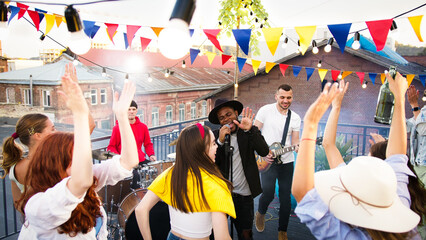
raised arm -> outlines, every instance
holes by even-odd
[[[318,125],[319,121],[334,99],[337,95],[339,91],[337,83],[332,85],[329,83],[325,86],[323,91],[313,104],[309,108],[304,117],[304,126],[300,143],[293,179],[292,192],[297,202],[300,202],[307,192],[314,187],[315,149],[315,145],[317,134]]]
[[[89,109],[86,100],[84,99],[82,91],[77,82],[72,80],[69,74],[65,73],[62,77],[62,90],[60,93],[63,97],[68,108],[72,111],[74,124],[74,141],[73,154],[71,166],[71,177],[67,184],[67,186],[73,195],[79,198],[83,196],[93,183],[91,143],[90,138],[88,117],[89,119]]]
[[[415,87],[414,85],[410,85],[410,86],[407,91],[407,99],[412,109],[417,108],[415,107],[419,108],[418,100],[419,98],[419,92]],[[416,119],[420,112],[420,109],[417,109],[415,112],[413,109],[414,120]]]
[[[340,113],[342,101],[345,94],[348,88],[349,83],[345,84],[345,80],[341,80],[339,86],[339,91],[337,97],[333,100],[332,105],[332,109],[328,118],[325,130],[322,144],[324,148],[330,168],[332,169],[344,162],[342,156],[335,143],[336,141],[336,136],[338,120]]]
[[[405,78],[398,72],[396,76],[395,81],[387,72],[386,76],[389,83],[389,87],[392,92],[394,96],[395,102],[391,125],[386,153],[387,158],[393,155],[398,154],[406,154],[407,148],[406,128],[405,115],[405,94],[407,90],[408,84]]]
[[[118,120],[121,138],[121,156],[120,161],[122,166],[127,169],[130,170],[138,164],[138,155],[136,142],[130,124],[128,117],[128,109],[134,96],[135,90],[135,86],[132,81],[128,81],[124,83],[120,98],[118,92],[115,93],[113,104],[113,110]]]

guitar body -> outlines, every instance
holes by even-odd
[[[255,157],[257,164],[259,172],[265,172],[270,169],[271,164],[266,160],[264,158],[257,154],[255,154]]]

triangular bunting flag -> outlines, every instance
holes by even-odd
[[[85,34],[89,37],[91,37],[91,33],[93,28],[95,24],[95,21],[91,21],[83,20],[84,30]]]
[[[415,31],[416,35],[418,38],[420,42],[424,42],[423,41],[421,34],[420,28],[421,22],[423,15],[418,16],[408,17],[409,20],[414,31]]]
[[[352,73],[352,71],[343,71],[342,75],[342,79],[343,79]]]
[[[358,76],[360,80],[361,86],[363,84],[365,73],[363,72],[356,72],[356,73]]]
[[[189,29],[190,37],[192,37],[194,33],[194,29]]]
[[[63,20],[63,17],[59,15],[55,15],[55,19],[57,27],[59,27],[61,24]]]
[[[114,36],[119,25],[120,24],[104,23],[107,27],[107,32],[110,39],[115,46],[115,44],[113,40]]]
[[[8,23],[10,23],[10,22],[14,17],[15,16],[19,13],[20,9],[20,8],[14,6],[10,6],[9,4],[9,10],[10,8],[11,12]]]
[[[21,3],[16,2],[18,3],[16,3],[17,7],[22,8],[26,10],[30,7],[29,6]]]
[[[215,53],[211,52],[206,52],[205,54],[207,57],[210,65],[211,65],[216,55]]]
[[[260,65],[261,61],[252,59],[252,66],[253,70],[255,73],[255,75],[257,75],[257,71]]]
[[[39,13],[38,11],[39,19],[39,23],[41,23],[45,16],[45,13]]]
[[[144,52],[147,47],[151,41],[151,39],[142,37],[140,37],[141,43],[142,52]]]
[[[91,39],[93,39],[100,28],[100,26],[94,25],[92,28],[91,34],[90,38],[91,36]]]
[[[238,57],[237,59],[239,70],[239,72],[241,72],[247,59],[246,58],[242,58]]]
[[[23,8],[20,8],[19,12],[18,13],[18,20],[24,16],[27,10]]]
[[[346,45],[348,35],[350,30],[351,24],[352,23],[348,23],[346,24],[342,24],[328,25],[328,28],[332,34],[334,38],[337,42],[342,53],[344,52],[344,49]]]
[[[373,84],[374,86],[375,83],[375,79],[377,75],[377,73],[369,73],[369,77],[371,81]]]
[[[46,23],[46,27],[45,34],[46,35],[50,32],[54,25],[55,21],[55,16],[50,14],[45,14]]]
[[[45,16],[46,13],[47,15],[47,11],[41,9],[35,8],[35,11],[38,12],[39,16],[39,20],[40,18],[39,22],[41,23],[42,19],[43,20]]]
[[[265,71],[266,73],[270,73],[269,72],[276,64],[277,63],[271,62],[266,62]]]
[[[384,47],[387,39],[388,33],[392,24],[393,19],[386,19],[388,20],[370,21],[366,21],[366,23],[368,27],[370,33],[376,46],[377,51],[381,51]]]
[[[249,50],[249,46],[251,34],[251,29],[233,29],[232,31],[237,43],[245,54],[248,55]]]
[[[340,71],[338,70],[331,70],[332,79],[333,81],[337,81],[338,75],[339,77]]]
[[[29,7],[30,6],[20,3],[16,3],[17,7],[21,9],[20,10],[18,14],[18,19],[19,19],[24,16],[24,15],[26,11]]]
[[[426,79],[426,75],[421,75],[423,74],[419,75],[419,78],[423,86],[425,86]]]
[[[410,85],[411,84],[413,79],[414,79],[415,75],[416,74],[407,74],[406,77],[408,84],[409,87]]]
[[[192,65],[200,52],[200,50],[198,49],[194,49],[190,48],[190,52],[191,64]]]
[[[139,29],[142,26],[128,25],[127,26],[127,38],[130,48],[134,37],[136,33]]]
[[[129,46],[128,40],[127,33],[123,33],[124,39],[125,48],[126,50]]]
[[[38,32],[39,30],[39,24],[40,22],[39,15],[36,11],[28,10],[27,9],[28,14],[32,20],[37,30]]]
[[[318,73],[320,77],[321,81],[322,83],[324,79],[326,75],[326,74],[328,71],[328,69],[318,69]]]
[[[315,69],[316,68],[313,68],[305,67],[305,69],[307,76],[307,80],[308,82],[313,73]]]
[[[226,55],[222,54],[222,65],[224,65],[231,57],[231,55]]]
[[[302,50],[301,52],[303,56],[310,45],[311,46],[312,39],[314,34],[316,30],[316,26],[305,26],[303,27],[295,27],[295,29],[299,37],[301,49]]]
[[[381,81],[383,85],[384,83],[386,78],[386,74],[385,73],[381,73]]]
[[[278,46],[283,29],[282,27],[280,28],[262,28],[263,34],[266,41],[266,43],[272,55],[274,55]]]
[[[224,52],[223,51],[217,38],[217,36],[221,30],[219,29],[205,29],[203,30],[205,34],[208,38],[213,44],[216,48],[222,52]]]
[[[151,27],[152,31],[153,30],[157,37],[158,37],[160,33],[164,28],[160,27]]]
[[[285,76],[285,72],[289,65],[285,64],[279,64],[280,70],[283,76]]]
[[[37,8],[33,8],[36,9],[34,10],[40,13],[47,13],[47,11]]]
[[[294,76],[295,76],[296,79],[297,77],[300,72],[302,68],[301,66],[292,66]]]

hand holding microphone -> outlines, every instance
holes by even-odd
[[[230,137],[229,136],[231,132],[231,129],[229,124],[226,124],[224,125],[220,128],[219,135],[219,140],[220,142],[225,143],[226,139],[227,137],[229,142]]]

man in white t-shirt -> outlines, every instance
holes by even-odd
[[[270,168],[265,172],[261,173],[261,182],[263,192],[259,200],[259,205],[255,223],[258,232],[263,232],[265,225],[265,214],[272,199],[273,201],[276,181],[278,178],[280,207],[279,213],[278,240],[287,239],[287,230],[291,206],[291,198],[290,198],[293,173],[293,165],[294,159],[293,152],[288,152],[278,157],[278,161],[273,159],[270,153],[266,158],[271,164]],[[287,135],[285,139],[285,146],[295,145],[299,143],[299,136],[301,121],[300,116],[289,109],[293,100],[293,92],[291,86],[284,84],[279,86],[275,95],[276,103],[266,105],[260,108],[255,120],[255,124],[261,131],[266,141],[269,146],[276,142],[282,143],[284,130],[289,112],[291,112]]]

